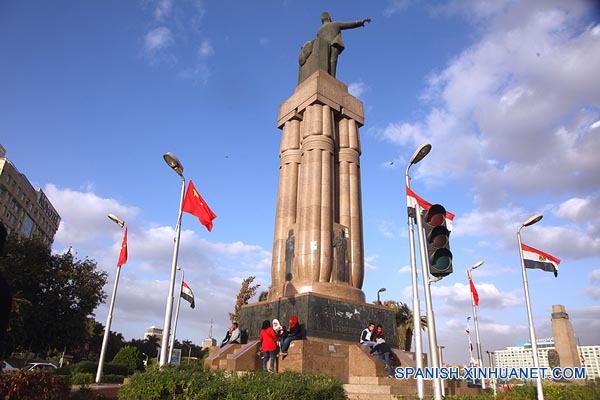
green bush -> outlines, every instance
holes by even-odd
[[[19,400],[62,400],[69,398],[70,389],[62,377],[54,374],[47,374],[43,372],[35,371],[20,371],[2,374],[0,376],[0,398],[4,399]]]
[[[69,367],[72,374],[75,373],[90,373],[95,374],[97,370],[98,364],[97,362],[89,361],[83,361],[78,363],[77,363]]]
[[[115,356],[112,361],[112,363],[117,364],[121,364],[126,366],[130,375],[137,371],[142,371],[144,368],[141,352],[135,347],[131,346],[123,346]]]
[[[95,375],[91,373],[73,373],[70,377],[70,384],[73,385],[84,385],[91,384],[95,382]]]
[[[113,374],[103,374],[101,379],[102,383],[119,383],[119,384],[123,383],[125,375]]]
[[[144,373],[137,373],[132,376],[129,384],[122,386],[119,392],[119,399],[144,400],[162,399],[187,400],[279,400],[283,399],[312,400],[322,399],[335,400],[347,399],[341,381],[333,377],[322,375],[312,375],[290,372],[275,374],[264,372],[251,372],[240,376],[231,373],[220,371],[212,371],[201,365],[190,364],[178,366],[166,366],[161,370],[153,369]]]

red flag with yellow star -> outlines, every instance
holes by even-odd
[[[216,216],[195,188],[192,181],[190,179],[182,207],[182,211],[189,213],[198,217],[201,223],[211,232],[213,225],[212,221],[216,218]]]
[[[127,248],[127,226],[124,231],[124,235],[123,237],[122,244],[119,257],[117,264],[118,268],[127,262],[128,253]]]

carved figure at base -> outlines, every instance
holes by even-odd
[[[560,357],[558,352],[554,349],[551,349],[547,352],[549,368],[553,369],[559,367],[560,367]]]

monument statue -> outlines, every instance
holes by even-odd
[[[294,252],[295,240],[294,233],[293,229],[290,229],[288,235],[286,242],[286,248],[285,261],[286,265],[285,274],[285,280],[289,282],[292,278],[292,268],[294,256]]]
[[[336,250],[335,259],[335,265],[336,271],[335,278],[337,282],[348,282],[347,265],[347,241],[345,235],[344,229],[339,229],[339,235],[333,240],[333,246]]]
[[[554,349],[550,349],[547,353],[549,367],[552,369],[559,367],[560,367],[560,357],[558,352]]]
[[[299,75],[299,83],[312,74],[315,70],[320,69],[325,71],[334,77],[336,76],[337,62],[338,57],[343,51],[345,47],[341,33],[342,30],[362,27],[367,23],[371,22],[370,18],[349,22],[333,21],[328,12],[322,12],[321,17],[322,25],[317,32],[316,38],[311,41],[307,42],[302,46],[299,57],[300,70]]]

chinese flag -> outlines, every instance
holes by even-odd
[[[201,223],[211,232],[213,225],[212,221],[216,218],[216,216],[195,188],[192,181],[190,179],[182,207],[182,211],[189,213],[198,217]]]
[[[127,226],[124,231],[124,235],[123,237],[121,249],[117,264],[118,268],[127,262],[128,253],[127,248]]]
[[[468,271],[468,278],[470,286],[470,288],[473,298],[476,307],[477,305],[478,307],[479,300],[479,296],[472,279],[471,276],[471,275]]]

